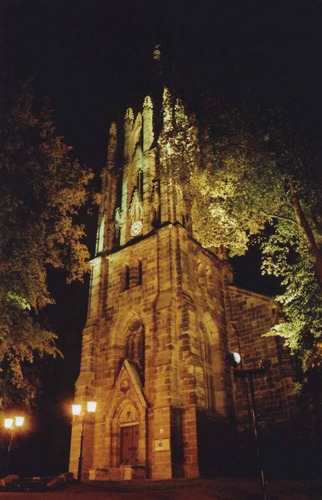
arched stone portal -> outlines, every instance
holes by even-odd
[[[129,360],[125,360],[117,381],[115,387],[113,399],[107,418],[107,424],[106,428],[109,429],[109,450],[111,475],[116,478],[131,479],[135,476],[146,477],[147,459],[146,439],[147,433],[147,404],[140,381],[140,377],[135,363]]]

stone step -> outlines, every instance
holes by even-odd
[[[53,477],[26,477],[14,479],[10,482],[5,484],[4,489],[5,491],[16,492],[37,492],[46,491],[48,488],[47,484]]]
[[[73,476],[72,473],[63,473],[58,476],[52,477],[53,476],[39,477],[21,477],[14,475],[8,476],[2,479],[0,483],[0,491],[17,492],[36,492],[47,491],[59,488],[62,485],[73,480]]]

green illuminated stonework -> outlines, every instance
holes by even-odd
[[[98,221],[96,255],[93,260],[87,323],[84,329],[80,372],[76,387],[75,402],[97,400],[97,413],[85,422],[84,443],[83,478],[98,479],[134,479],[138,478],[167,479],[177,477],[190,478],[222,470],[223,464],[229,463],[231,449],[235,447],[239,435],[248,424],[247,398],[243,379],[234,379],[232,369],[223,362],[228,351],[239,351],[243,360],[243,368],[256,366],[262,357],[271,359],[272,367],[268,374],[254,380],[260,423],[286,422],[292,411],[293,376],[287,355],[276,338],[263,336],[276,322],[276,305],[271,298],[239,289],[233,285],[232,272],[224,251],[204,249],[198,242],[193,223],[193,208],[185,198],[179,184],[172,175],[167,154],[180,137],[171,136],[173,121],[188,119],[179,103],[172,104],[168,94],[165,90],[162,110],[154,110],[151,98],[145,97],[142,112],[135,114],[132,109],[127,110],[122,130],[111,124],[106,165],[102,173],[102,195]],[[70,468],[76,476],[79,454],[80,424],[75,422],[72,433]],[[154,112],[163,114],[163,129],[157,138],[154,128]],[[196,139],[195,128],[187,127],[192,140]]]

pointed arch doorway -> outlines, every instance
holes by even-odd
[[[109,458],[110,467],[115,479],[142,479],[147,477],[148,471],[148,452],[147,445],[148,423],[148,406],[138,369],[138,363],[126,359],[124,362],[115,385],[114,393],[106,423],[108,431],[107,439],[107,446],[109,450]]]

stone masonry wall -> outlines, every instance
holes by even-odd
[[[294,401],[292,393],[294,389],[294,374],[287,351],[283,348],[281,340],[277,337],[264,336],[276,322],[277,307],[273,300],[267,297],[230,286],[228,292],[228,306],[230,313],[231,327],[229,333],[229,352],[239,352],[242,359],[241,368],[245,370],[259,367],[261,360],[265,358],[270,360],[272,365],[265,373],[254,376],[254,388],[258,418],[260,424],[265,426],[277,425],[289,418],[294,408]],[[237,421],[240,426],[247,425],[249,418],[245,380],[234,378],[234,398]]]

